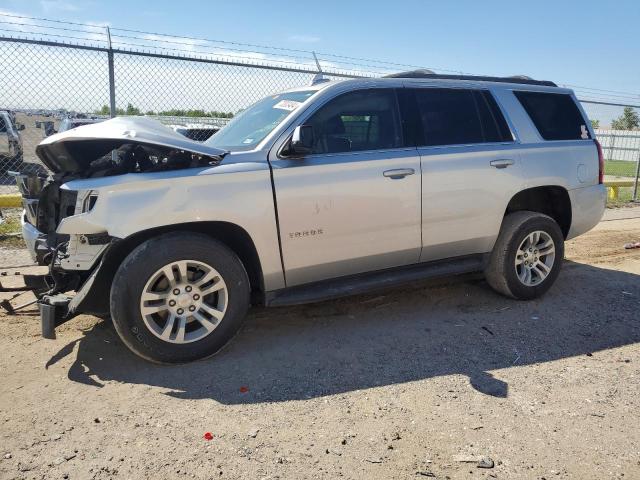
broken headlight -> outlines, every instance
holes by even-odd
[[[91,211],[94,207],[97,201],[98,197],[98,191],[88,190],[86,191],[78,191],[78,199],[76,205],[76,214],[85,213]]]

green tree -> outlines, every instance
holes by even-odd
[[[591,122],[592,128],[594,129],[598,129],[600,126],[600,121],[596,119],[592,119]]]
[[[140,115],[141,113],[139,108],[135,107],[130,103],[128,103],[126,110],[126,115]]]
[[[110,110],[109,106],[105,104],[105,105],[102,106],[101,109],[95,111],[94,113],[98,114],[99,115],[108,115],[110,114]]]
[[[613,129],[620,130],[632,130],[640,127],[640,118],[637,112],[631,107],[625,107],[621,116],[616,119],[612,121],[611,126]]]

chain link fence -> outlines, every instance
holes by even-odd
[[[605,163],[605,182],[609,187],[609,199],[611,204],[622,204],[631,200],[637,201],[640,194],[639,187],[640,145],[640,128],[637,107],[638,106],[582,100],[582,104],[594,127],[596,136],[602,147]]]
[[[237,50],[226,45],[223,51],[197,40],[180,37],[153,37],[143,32],[132,36],[125,31],[111,37],[104,27],[87,26],[99,30],[90,34],[93,44],[65,43],[59,34],[38,32],[54,39],[17,38],[14,31],[10,36],[2,36],[0,27],[0,162],[0,194],[16,192],[9,172],[24,168],[24,163],[39,163],[34,149],[46,136],[86,123],[103,121],[113,115],[146,115],[159,120],[181,134],[197,141],[204,141],[213,135],[240,111],[261,98],[294,87],[309,85],[320,68],[329,79],[379,75],[413,66],[406,66],[354,63],[363,60],[334,56],[324,59],[300,57],[299,51],[269,56],[262,54],[240,57]],[[632,121],[637,112],[635,105],[584,100],[583,105],[594,125],[605,154],[607,182],[618,182],[617,194],[622,201],[637,197],[638,166],[640,161],[640,130]],[[631,123],[622,122],[631,111]],[[67,31],[67,27],[46,27]]]
[[[291,88],[310,84],[317,73],[315,65],[286,66],[245,64],[223,60],[124,51],[113,49],[65,44],[47,41],[0,38],[0,112],[0,194],[14,191],[13,180],[9,172],[21,169],[25,163],[39,163],[34,148],[47,136],[83,124],[103,121],[111,116],[111,107],[115,104],[115,115],[145,115],[160,121],[176,131],[196,141],[205,141],[225,125],[235,114],[261,98]],[[356,76],[323,68],[325,77],[331,79]]]

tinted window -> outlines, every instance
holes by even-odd
[[[4,119],[1,116],[0,118],[0,132],[6,132],[6,127]]]
[[[429,146],[511,141],[512,137],[504,118],[489,91],[457,89],[426,88],[424,89],[415,89],[415,96],[424,135],[421,144]]]
[[[562,140],[585,139],[591,138],[586,126],[585,121],[571,96],[566,94],[535,92],[514,91],[514,93],[532,120],[544,140]]]
[[[305,124],[313,126],[314,140],[312,153],[317,154],[370,150],[379,150],[400,147],[402,143],[394,91],[386,89],[374,89],[357,91],[344,94],[330,101],[316,112]]]
[[[498,142],[513,141],[513,137],[505,119],[496,102],[491,93],[486,90],[478,90],[473,92],[477,100],[479,113],[484,132],[485,142]]]

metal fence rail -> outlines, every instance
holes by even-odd
[[[275,56],[242,56],[227,44],[223,48],[195,39],[189,44],[184,37],[165,37],[155,41],[150,35],[132,34],[123,29],[113,34],[105,27],[86,26],[98,30],[89,30],[93,44],[84,44],[72,37],[73,43],[68,43],[50,30],[36,32],[47,39],[20,38],[15,31],[3,35],[0,27],[0,113],[7,120],[0,124],[0,194],[15,191],[8,171],[20,169],[24,163],[38,163],[34,148],[46,136],[81,121],[100,121],[115,115],[149,115],[193,139],[203,141],[225,125],[236,113],[261,98],[289,88],[308,85],[320,69],[329,79],[375,76],[412,67],[382,62],[374,65],[365,60],[325,54],[324,59],[301,57],[301,51],[280,52]],[[596,133],[605,151],[607,179],[611,181],[637,180],[640,160],[640,129],[628,130],[618,128],[617,119],[624,115],[626,104],[584,100],[583,106],[596,126]],[[130,37],[143,44],[132,43]],[[633,196],[637,199],[637,186]]]

